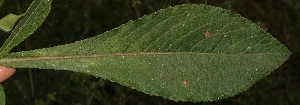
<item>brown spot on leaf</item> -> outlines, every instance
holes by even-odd
[[[204,34],[207,39],[210,35],[210,32],[208,30],[207,28]]]
[[[186,87],[188,85],[188,81],[187,80],[183,80],[182,82],[182,86]]]

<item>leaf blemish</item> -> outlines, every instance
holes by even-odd
[[[208,30],[207,28],[204,34],[207,39],[210,35],[210,32]]]
[[[182,82],[182,86],[186,87],[188,85],[188,81],[187,80],[183,80]]]

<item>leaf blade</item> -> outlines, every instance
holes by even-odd
[[[130,22],[117,28],[98,36],[74,43],[56,47],[11,54],[0,60],[1,65],[25,68],[27,67],[34,68],[65,70],[71,70],[77,72],[81,72],[101,77],[155,96],[160,96],[177,101],[212,101],[222,99],[236,94],[247,89],[262,77],[267,75],[280,65],[289,57],[290,53],[282,44],[256,25],[234,13],[218,8],[201,5],[182,5],[163,10],[142,18],[134,22]],[[207,30],[210,35],[205,36]]]
[[[51,0],[34,0],[24,15],[24,16],[19,22],[16,26],[14,30],[12,32],[10,36],[5,42],[1,48],[0,51],[0,56],[3,56],[9,52],[12,48],[16,46],[31,35],[42,23],[47,16],[50,11],[51,5]]]
[[[8,15],[1,19],[0,22],[0,29],[6,32],[10,31],[14,28],[13,27],[17,21],[22,15],[21,13],[21,15],[9,14]]]

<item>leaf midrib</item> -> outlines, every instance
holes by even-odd
[[[172,55],[236,55],[236,57],[238,57],[242,55],[251,55],[255,56],[260,55],[267,55],[274,54],[272,55],[285,54],[290,54],[288,53],[258,53],[252,54],[254,53],[249,54],[239,53],[235,54],[221,53],[208,53],[190,52],[141,52],[139,53],[123,53],[107,54],[103,54],[85,55],[79,55],[69,56],[71,55],[63,56],[51,56],[33,57],[13,58],[8,58],[0,59],[0,62],[17,62],[34,61],[52,60],[73,59],[77,59],[94,58],[108,57],[125,56],[123,57],[128,56],[155,56]]]

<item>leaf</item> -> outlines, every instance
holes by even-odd
[[[51,0],[34,0],[24,15],[24,16],[19,22],[16,26],[14,30],[12,32],[10,36],[5,42],[1,48],[0,51],[0,57],[3,56],[8,53],[11,49],[19,44],[27,38],[40,26],[47,16],[50,10],[51,6]]]
[[[5,105],[5,94],[3,86],[0,84],[0,105]]]
[[[2,29],[2,30],[7,32],[12,30],[14,26],[17,21],[22,15],[8,14],[8,15],[1,19],[0,22],[0,29]]]
[[[177,101],[191,101],[195,102],[204,101],[213,101],[233,96],[248,89],[257,81],[270,73],[285,61],[291,54],[287,48],[269,34],[255,24],[235,13],[216,7],[201,5],[186,4],[165,9],[144,17],[133,22],[129,22],[114,29],[97,36],[70,44],[48,48],[9,54],[0,60],[0,65],[22,68],[34,68],[64,70],[68,70],[85,73],[104,78],[146,93],[151,95],[158,96]]]

